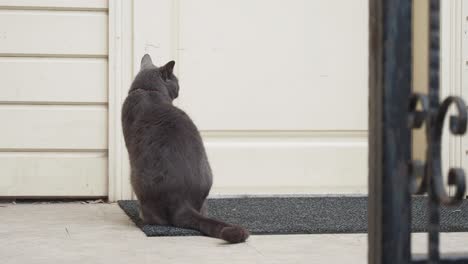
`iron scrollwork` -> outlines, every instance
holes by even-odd
[[[413,194],[424,194],[431,188],[434,200],[446,206],[457,205],[462,202],[466,191],[466,177],[463,169],[459,168],[450,168],[448,175],[448,185],[455,187],[455,194],[450,197],[444,187],[442,174],[441,161],[441,143],[445,118],[451,105],[455,106],[458,115],[450,115],[449,127],[452,134],[457,135],[462,135],[466,133],[468,116],[466,110],[467,108],[465,103],[461,98],[452,96],[446,98],[436,111],[430,111],[429,106],[428,99],[426,95],[414,93],[409,100],[409,106],[408,125],[412,128],[416,129],[421,128],[425,123],[428,148],[426,154],[426,164],[419,160],[415,160],[410,163],[410,180],[411,184],[410,188]],[[421,105],[421,110],[417,109],[417,105]]]
[[[410,189],[413,194],[423,194],[427,193],[429,197],[429,222],[428,226],[429,238],[429,256],[428,263],[440,263],[439,241],[440,219],[440,205],[451,206],[460,204],[463,200],[466,190],[466,177],[463,169],[459,168],[450,168],[448,174],[448,185],[453,187],[455,191],[453,196],[449,195],[444,187],[441,160],[441,145],[444,122],[451,105],[455,106],[457,113],[456,115],[451,115],[449,121],[449,129],[452,134],[459,135],[465,134],[467,127],[467,106],[461,98],[451,96],[445,99],[437,108],[430,106],[428,97],[421,94],[413,94],[409,101],[409,107],[408,124],[410,128],[416,129],[425,126],[427,140],[426,161],[425,163],[419,160],[412,160],[409,165]],[[419,104],[421,109],[416,108]]]

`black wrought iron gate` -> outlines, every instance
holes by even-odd
[[[370,11],[369,106],[370,111],[369,122],[369,263],[383,264],[418,263],[468,263],[468,256],[450,256],[440,257],[439,248],[439,206],[444,205],[450,206],[461,202],[465,194],[465,176],[463,170],[458,168],[449,169],[448,184],[454,186],[455,194],[450,197],[444,187],[441,166],[441,138],[444,119],[453,104],[458,114],[449,118],[450,133],[461,135],[465,133],[467,124],[467,111],[464,101],[457,97],[448,97],[440,103],[439,92],[439,34],[440,0],[430,0],[429,93],[425,95],[412,93],[411,81],[412,47],[412,0],[370,0]],[[428,224],[429,242],[428,255],[419,259],[411,254],[411,196],[413,194],[427,194],[429,215]],[[425,163],[413,160],[411,156],[411,130],[420,128],[425,124],[427,139],[427,150]]]

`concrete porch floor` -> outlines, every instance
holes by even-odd
[[[271,235],[251,236],[247,243],[232,245],[227,245],[223,241],[206,237],[147,237],[136,227],[116,204],[92,204],[70,203],[40,204],[0,204],[0,264],[23,263],[126,263],[156,263],[160,264],[171,263],[201,263],[205,264],[220,263],[367,263],[367,236],[363,234],[291,235]],[[468,233],[444,233],[441,239],[443,252],[468,252]],[[413,234],[413,252],[422,253],[427,250],[426,234]]]

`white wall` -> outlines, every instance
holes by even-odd
[[[107,58],[108,52],[108,26],[107,1],[94,0],[78,1],[38,0],[0,0],[0,118],[2,125],[0,132],[0,196],[107,196],[107,154],[108,138],[107,134],[108,70]]]

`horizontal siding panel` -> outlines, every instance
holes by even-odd
[[[3,75],[0,79],[0,87],[4,87],[0,90],[0,102],[67,102],[90,103],[107,103],[107,59],[75,58],[17,58],[13,57],[7,58],[0,58],[0,71]]]
[[[319,133],[315,135],[293,135],[286,133],[282,135],[263,134],[258,131],[257,135],[251,136],[246,135],[218,136],[205,135],[204,140],[214,175],[214,188],[212,194],[222,193],[226,194],[233,190],[239,193],[254,193],[258,190],[291,190],[291,193],[296,193],[302,190],[313,190],[313,193],[365,193],[367,186],[367,138],[365,133],[348,133],[344,132],[339,135],[326,135],[326,133]]]
[[[107,56],[107,28],[108,18],[105,12],[51,11],[30,11],[8,10],[0,10],[0,54],[32,54],[36,55],[45,54],[94,56]]]
[[[4,105],[0,107],[0,120],[2,120],[2,127],[0,130],[0,149],[107,149],[107,107],[103,106],[58,106],[48,105],[44,106],[40,105]]]
[[[81,9],[88,10],[107,10],[108,6],[108,0],[78,0],[80,1],[72,0],[0,0],[0,9],[5,8],[13,8],[36,9],[49,9],[56,10],[54,9],[65,10],[63,9],[70,10]]]
[[[107,155],[105,152],[99,153],[11,153],[0,152],[0,174],[2,175],[0,183],[0,196],[107,196]]]

